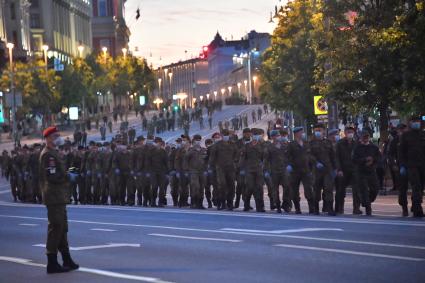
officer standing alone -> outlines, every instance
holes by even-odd
[[[57,148],[65,143],[60,135],[56,127],[49,127],[43,132],[43,136],[46,140],[46,146],[40,154],[40,178],[42,189],[42,199],[47,208],[48,224],[48,230],[46,248],[46,253],[48,258],[47,273],[61,273],[80,268],[72,259],[70,255],[68,242],[67,238],[68,226],[66,206],[70,199],[69,193],[68,178],[72,179],[77,176],[72,173],[67,173],[65,169],[65,165],[63,160],[60,156]],[[61,252],[63,260],[63,266],[59,265],[57,259],[57,251]]]

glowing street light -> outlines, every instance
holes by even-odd
[[[241,85],[243,85],[239,82],[237,83],[238,91],[239,96],[241,93],[240,94]]]
[[[228,87],[229,95],[230,97],[232,94],[232,86],[230,86]]]
[[[44,56],[44,60],[45,66],[46,72],[47,70],[47,52],[49,49],[49,47],[47,45],[43,45],[42,47]]]
[[[209,100],[210,94],[208,93],[206,94],[207,100]]]
[[[84,46],[83,45],[79,45],[78,48],[79,53],[79,57],[82,58],[84,49]]]
[[[201,103],[202,102],[204,97],[201,95],[200,98]]]
[[[164,103],[162,102],[164,101],[160,98],[156,98],[153,102],[157,107],[157,109],[160,109],[160,104]]]
[[[214,99],[216,100],[218,92],[216,91],[214,91]]]
[[[127,50],[128,52],[127,48],[122,48],[123,56],[125,60],[127,53]]]

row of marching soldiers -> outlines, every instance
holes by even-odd
[[[323,125],[314,125],[312,138],[308,140],[302,127],[293,128],[294,140],[290,142],[288,133],[284,130],[271,130],[269,142],[264,140],[264,130],[244,128],[242,138],[225,129],[220,133],[214,133],[211,138],[203,141],[201,136],[195,134],[191,139],[183,134],[171,144],[167,144],[159,137],[139,137],[134,145],[128,145],[118,136],[110,143],[99,144],[91,141],[88,148],[73,146],[68,142],[60,148],[60,154],[66,161],[71,177],[70,190],[74,204],[98,204],[158,206],[167,206],[166,192],[169,186],[173,206],[204,209],[204,197],[209,208],[232,210],[241,206],[242,199],[244,212],[253,209],[249,204],[254,197],[256,212],[264,212],[264,184],[267,188],[271,210],[301,213],[300,196],[300,186],[302,182],[309,213],[318,215],[320,210],[330,215],[343,214],[347,186],[352,188],[353,202],[353,214],[362,214],[361,206],[367,215],[373,214],[371,205],[378,195],[379,186],[376,169],[381,157],[378,147],[371,142],[370,134],[367,130],[357,133],[353,127],[346,127],[342,140],[338,130],[330,130],[327,134]],[[396,157],[403,183],[399,193],[399,202],[403,210],[403,216],[407,216],[407,190],[410,183],[412,190],[412,211],[414,216],[422,217],[422,195],[425,179],[425,135],[417,118],[407,125],[400,125],[398,138],[394,146],[398,149]],[[7,152],[2,155],[2,170],[10,180],[13,196],[23,201],[42,201],[38,183],[38,158],[42,145],[35,145],[14,150],[9,158]],[[323,201],[322,208],[318,206]]]

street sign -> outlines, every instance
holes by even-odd
[[[78,113],[79,111],[78,107],[69,107],[69,119],[72,120],[78,120],[79,116]]]
[[[9,108],[13,107],[13,94],[11,93],[6,93],[5,96],[5,103],[6,107],[10,107]],[[22,93],[18,92],[15,92],[15,106],[18,107],[22,107]]]
[[[3,107],[3,104],[0,104],[0,123],[4,123]]]
[[[328,107],[325,98],[322,96],[314,96],[314,111],[315,115],[320,115],[327,114],[328,112]]]
[[[64,66],[59,59],[55,58],[54,61],[54,70],[57,71],[64,71]]]
[[[139,99],[139,104],[140,106],[144,106],[146,103],[146,97],[144,96],[140,96]]]

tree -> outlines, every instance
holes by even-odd
[[[381,141],[385,141],[388,136],[389,111],[396,108],[401,102],[400,95],[403,82],[403,74],[402,65],[403,59],[401,50],[406,42],[406,33],[400,29],[394,28],[394,23],[399,15],[403,12],[403,1],[392,0],[388,1],[373,0],[355,1],[341,1],[332,0],[324,2],[322,11],[326,27],[323,31],[317,30],[319,37],[327,38],[323,45],[317,45],[316,51],[317,55],[316,86],[322,94],[331,100],[337,101],[352,113],[372,113],[376,111],[379,115]]]
[[[293,110],[295,114],[303,120],[307,120],[309,125],[314,122],[315,118],[313,110],[313,97],[318,94],[317,90],[313,88],[315,81],[314,76],[316,56],[311,39],[314,27],[313,23],[316,16],[316,2],[312,0],[296,0],[288,3],[280,12],[278,27],[273,31],[271,47],[263,54],[263,61],[260,72],[263,84],[260,91],[264,99],[274,108],[278,110]]]

